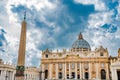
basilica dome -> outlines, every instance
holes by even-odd
[[[73,43],[72,48],[75,49],[82,49],[91,50],[89,43],[85,40],[83,38],[82,34],[80,33],[77,40]]]

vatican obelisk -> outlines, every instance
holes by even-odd
[[[25,64],[25,59],[26,45],[26,23],[27,25],[26,20],[26,11],[24,14],[24,20],[22,22],[21,32],[20,39],[19,47],[18,58],[16,70],[15,80],[24,80],[24,76]]]

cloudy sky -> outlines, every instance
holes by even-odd
[[[76,40],[79,33],[82,32],[83,35],[85,40],[88,41],[92,49],[93,50],[101,45],[108,49],[109,53],[113,56],[117,56],[117,52],[119,47],[120,47],[120,0],[0,0],[0,56],[4,61],[16,64],[19,45],[19,41],[21,28],[21,23],[23,19],[24,15],[24,11],[26,10],[27,31],[27,38],[26,61],[26,65],[29,66],[39,66],[40,62],[41,55],[41,51],[46,49],[47,48],[51,49],[53,50],[66,48],[67,49],[71,48],[72,44]]]

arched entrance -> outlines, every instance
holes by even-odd
[[[101,72],[101,79],[106,79],[106,73],[104,69],[102,69]]]
[[[58,76],[60,80],[61,78],[62,80],[62,72],[59,72]]]
[[[48,77],[48,70],[45,70],[45,79],[49,78]]]
[[[75,72],[72,72],[71,76],[73,77],[71,77],[72,79],[75,78]]]
[[[87,72],[85,72],[85,79],[89,79],[89,73]]]

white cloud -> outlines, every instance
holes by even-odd
[[[16,6],[21,5],[23,5],[31,9],[32,8],[34,7],[37,11],[47,8],[45,9],[53,9],[57,6],[56,5],[52,3],[48,0],[9,0],[8,2],[8,6],[6,7],[10,7],[12,5]],[[57,4],[57,1],[53,1],[56,2]]]
[[[119,17],[119,13],[117,16],[116,21],[114,21],[115,19],[114,20],[113,15],[115,15],[114,10],[107,10],[107,7],[102,1],[98,0],[92,1],[94,0],[74,0],[78,3],[84,4],[88,5],[86,4],[94,4],[95,6],[95,10],[99,11],[93,14],[90,14],[89,18],[88,19],[88,28],[85,29],[85,33],[86,41],[87,39],[89,43],[90,42],[92,49],[93,50],[97,47],[99,47],[101,45],[105,47],[106,48],[108,48],[108,50],[110,54],[110,55],[117,56],[117,52],[120,44],[118,42],[120,39],[120,35],[119,37],[120,31],[119,24],[118,22],[120,21],[118,15]],[[117,27],[117,31],[114,33],[110,33],[105,30],[104,30],[100,27],[105,24],[109,24],[116,25]],[[120,12],[119,7],[118,5],[117,7],[117,11]],[[108,28],[111,29],[111,28],[112,27]]]
[[[9,22],[10,24],[16,26],[12,29],[14,30],[16,29],[20,30],[17,32],[21,33],[20,32],[21,29],[19,29],[15,27],[19,25],[19,28],[21,27],[21,24],[17,23],[18,21],[18,15],[12,12],[11,10],[12,6],[11,5],[17,6],[19,5],[23,5],[25,6],[33,12],[33,14],[32,14],[28,12],[27,11],[27,16],[32,18],[33,20],[31,20],[28,22],[28,26],[26,27],[29,27],[27,32],[27,36],[26,55],[32,55],[27,57],[26,58],[26,63],[29,63],[25,65],[31,65],[33,64],[32,60],[35,61],[37,65],[38,64],[40,63],[37,63],[38,62],[40,61],[38,60],[41,56],[40,53],[40,49],[39,51],[38,46],[41,46],[45,44],[49,44],[51,43],[55,45],[56,45],[55,41],[48,32],[49,32],[48,29],[41,29],[37,28],[38,26],[36,28],[35,22],[33,21],[34,19],[38,19],[38,21],[44,21],[41,23],[44,23],[49,26],[55,28],[54,31],[55,32],[60,30],[60,29],[56,27],[56,24],[52,22],[48,22],[46,18],[47,18],[48,14],[48,12],[50,16],[56,9],[58,3],[59,4],[57,0],[53,2],[51,2],[48,0],[25,0],[27,1],[23,0],[12,0],[8,2],[6,7],[8,15],[9,15]],[[14,41],[14,45],[17,45],[17,47],[19,42],[19,38],[17,35],[16,40],[17,42]],[[11,40],[10,38],[10,43],[12,44],[13,39]],[[16,33],[17,31],[14,31],[14,33],[20,35],[20,34]],[[36,9],[32,11],[33,8]],[[15,35],[13,38],[15,39]],[[12,38],[12,36],[9,37]],[[9,32],[11,32],[10,30]]]
[[[1,56],[3,56],[5,61],[9,61],[11,62],[15,59],[17,58],[19,45],[21,26],[21,23],[19,23],[18,14],[12,12],[11,10],[14,4],[15,8],[16,7],[19,5],[23,5],[30,9],[36,8],[35,9],[40,13],[38,14],[33,16],[32,14],[31,17],[34,18],[34,17],[39,19],[38,15],[39,16],[40,16],[47,25],[49,25],[53,26],[54,24],[55,23],[50,23],[46,21],[45,16],[47,13],[48,15],[47,11],[50,11],[55,9],[58,3],[57,0],[53,2],[55,3],[48,1],[50,0],[10,0],[6,1],[4,0],[0,2],[0,5],[2,12],[0,12],[0,21],[2,21],[2,23],[0,23],[0,26],[4,27],[4,29],[5,29],[7,33],[6,32],[5,36],[8,42],[8,45],[6,51],[4,55]],[[48,36],[49,36],[47,30],[43,30],[35,29],[35,25],[33,21],[31,20],[29,24],[31,28],[28,28],[27,35],[27,43],[26,47],[27,45],[26,51],[27,51],[26,55],[32,55],[28,57],[27,57],[26,61],[27,65],[32,65],[32,60],[36,60],[34,59],[39,58],[40,58],[41,54],[40,56],[40,50],[36,47],[39,45],[45,44],[45,42],[48,42],[48,43],[52,41],[54,42],[54,39],[53,39],[49,37],[49,39]],[[46,36],[43,36],[43,34],[47,34]],[[39,60],[37,59],[36,62],[39,62]],[[35,11],[35,12],[33,11],[34,13],[38,13]],[[48,40],[49,41],[46,41],[47,39],[48,37]],[[30,17],[29,13],[28,16]],[[44,11],[45,9],[45,13]],[[9,59],[8,57],[9,55]],[[34,58],[32,57],[36,57]],[[33,54],[34,52],[34,55]]]
[[[119,4],[116,8],[118,12],[118,14],[116,16],[116,20],[119,20],[120,22],[120,0],[119,0]]]
[[[87,27],[91,28],[95,28],[96,26],[96,28],[106,23],[111,23],[112,19],[111,16],[113,15],[113,11],[108,11],[104,12],[105,11],[101,12],[100,12],[92,14],[89,16],[89,21],[88,19],[89,26]]]

